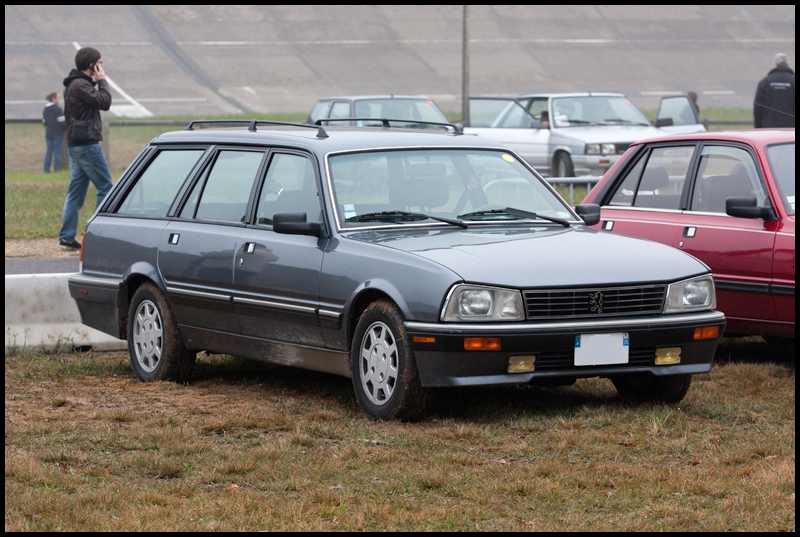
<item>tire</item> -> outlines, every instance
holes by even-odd
[[[677,403],[683,399],[691,384],[692,374],[685,375],[658,376],[648,375],[630,375],[615,377],[611,379],[619,394],[625,399],[636,402]]]
[[[359,318],[356,328],[351,350],[351,367],[355,392],[360,405],[366,414],[378,420],[415,420],[423,416],[426,399],[426,390],[421,387],[414,353],[403,323],[405,319],[397,306],[388,300],[378,300],[370,305]]]
[[[140,286],[133,295],[128,314],[128,345],[132,366],[140,380],[146,382],[165,380],[180,381],[186,380],[191,374],[195,363],[196,353],[188,350],[184,345],[171,310],[163,294],[154,284],[149,282]]]
[[[554,159],[554,171],[553,175],[556,177],[573,177],[575,176],[573,163],[569,154],[564,151],[557,153]]]

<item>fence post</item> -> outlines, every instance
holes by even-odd
[[[102,128],[102,140],[101,144],[104,156],[110,167],[110,131],[109,124],[108,120],[103,119],[101,122]]]
[[[68,149],[68,137],[65,131],[64,138],[62,144],[61,151],[61,155],[60,170],[67,170],[71,169],[71,166],[69,158]]]

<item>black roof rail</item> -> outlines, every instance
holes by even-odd
[[[320,126],[305,124],[264,120],[192,120],[185,130],[194,130],[194,125],[199,124],[229,124],[233,123],[238,124],[248,124],[248,130],[251,132],[257,132],[257,125],[276,125],[291,126],[317,129],[317,138],[323,139],[329,137],[324,129]]]
[[[450,123],[403,119],[379,118],[365,118],[350,117],[346,118],[329,118],[316,120],[315,125],[321,126],[323,122],[329,123],[336,121],[366,121],[381,122],[384,129],[387,129],[391,127],[390,122],[397,122],[415,124],[430,125],[444,127],[453,129],[453,134],[458,135],[463,134],[463,130],[457,125]]]

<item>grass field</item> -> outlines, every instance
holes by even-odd
[[[792,355],[783,362],[727,360],[730,354],[763,352],[746,344],[743,351],[734,345],[717,353],[719,361],[710,374],[698,375],[682,404],[633,406],[621,402],[608,380],[589,379],[561,388],[506,387],[441,391],[428,417],[420,423],[376,423],[360,412],[347,379],[221,356],[201,356],[191,384],[139,383],[123,353],[54,355],[28,354],[5,357],[5,531],[253,530],[346,531],[352,530],[719,531],[795,531],[795,369]]]

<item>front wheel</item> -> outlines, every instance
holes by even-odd
[[[160,290],[153,283],[145,283],[136,290],[131,301],[128,316],[128,345],[132,366],[139,379],[146,382],[165,380],[183,381],[191,375],[196,359],[196,353],[189,351],[184,345],[169,305]]]
[[[426,390],[421,387],[414,354],[403,323],[404,317],[396,305],[386,300],[377,300],[366,309],[358,321],[351,350],[351,364],[355,391],[361,407],[371,417],[383,420],[411,420],[419,418],[424,412]]]
[[[575,177],[573,162],[569,154],[564,151],[557,153],[554,159],[555,177],[565,178],[566,177]]]
[[[625,399],[637,402],[676,403],[682,400],[688,391],[692,378],[692,374],[666,376],[638,375],[632,374],[612,378],[612,382],[620,395]]]

